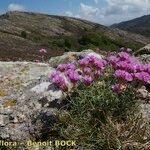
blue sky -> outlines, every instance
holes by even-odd
[[[57,15],[61,15],[74,17],[81,18],[96,22],[101,24],[108,25],[135,18],[143,15],[150,14],[150,0],[0,0],[0,13],[4,13],[7,11],[16,11],[14,10],[23,11],[30,11],[44,13]]]

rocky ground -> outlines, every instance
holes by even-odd
[[[56,121],[55,114],[58,108],[60,108],[63,104],[62,100],[63,96],[62,92],[53,85],[49,80],[48,76],[54,69],[56,65],[62,62],[70,62],[75,61],[81,57],[88,55],[93,54],[99,57],[104,57],[97,54],[90,50],[78,52],[72,52],[66,53],[62,56],[49,59],[49,63],[44,63],[22,62],[0,62],[0,139],[4,140],[17,141],[26,141],[30,139],[35,140],[48,138],[48,131],[50,131],[51,125]],[[145,118],[150,118],[150,104],[143,102],[142,101],[141,108]],[[20,144],[20,149],[26,149],[24,144]],[[143,91],[141,89],[141,94],[144,94],[144,88]],[[32,149],[38,149],[37,147]]]

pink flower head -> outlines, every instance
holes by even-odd
[[[150,64],[148,64],[146,65],[147,69],[146,71],[150,74]]]
[[[105,66],[109,63],[105,60],[103,59],[101,60],[104,66]]]
[[[120,60],[125,61],[123,60],[128,60],[130,56],[128,53],[124,52],[119,52],[118,55],[120,58]]]
[[[83,78],[83,82],[88,85],[92,83],[93,81],[92,77],[88,75],[85,75]]]
[[[70,69],[71,70],[67,70],[65,73],[65,75],[72,81],[70,82],[76,83],[80,78],[80,76],[77,71],[75,71]]]
[[[147,83],[145,84],[150,84],[150,74],[146,72],[139,72],[134,74],[135,78],[142,82]]]
[[[86,57],[88,59],[89,63],[94,63],[95,59],[96,59],[98,58],[93,55],[91,55]]]
[[[122,70],[116,70],[114,74],[114,76],[122,80],[128,81],[132,81],[133,79],[132,75],[126,71]]]
[[[132,63],[128,63],[125,61],[121,61],[117,63],[117,69],[125,70],[129,72],[136,72],[136,64]]]
[[[115,67],[117,63],[119,60],[120,59],[115,56],[110,56],[108,59],[108,60],[112,65],[113,66]]]
[[[94,66],[98,69],[104,69],[104,66],[103,61],[102,61],[99,59],[95,59],[94,62]]]
[[[60,64],[57,66],[57,70],[62,71],[62,72],[66,70],[66,64]]]
[[[122,70],[126,69],[128,65],[127,62],[123,61],[121,61],[117,63],[117,69],[121,69]]]
[[[61,88],[61,90],[66,91],[68,90],[66,89],[68,89],[66,84],[65,81],[64,77],[61,75],[59,71],[54,71],[50,76],[51,79],[53,83],[57,85],[57,86]]]
[[[79,59],[79,64],[82,66],[87,66],[89,63],[89,59],[87,59],[86,57],[84,58],[80,60]]]
[[[136,72],[136,64],[134,63],[131,63],[127,64],[127,66],[126,70],[129,72],[134,72],[132,73]]]
[[[142,64],[138,64],[136,68],[137,72],[139,71],[140,72],[147,71],[147,65]]]
[[[90,67],[87,67],[83,68],[84,75],[85,74],[90,74],[92,70],[91,69]]]
[[[66,70],[72,69],[70,70],[75,70],[76,68],[74,64],[69,63],[67,64],[66,65]]]
[[[137,60],[135,58],[131,57],[130,57],[125,61],[128,63],[130,63],[137,64]]]
[[[115,84],[111,86],[112,91],[116,93],[120,93],[121,91],[121,85],[119,84]]]
[[[43,48],[38,51],[41,53],[47,53],[47,50]]]

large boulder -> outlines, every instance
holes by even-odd
[[[93,51],[89,49],[88,50],[84,50],[80,52],[68,52],[64,53],[64,55],[56,57],[52,57],[49,61],[49,64],[52,65],[50,66],[55,68],[58,64],[63,63],[70,63],[68,62],[72,63],[75,62],[80,59],[84,57],[89,55],[93,55],[99,58],[103,58],[105,56],[96,53]]]

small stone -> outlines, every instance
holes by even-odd
[[[148,91],[145,89],[138,89],[139,96],[142,98],[147,98],[148,96]]]
[[[9,122],[9,119],[7,115],[0,115],[0,126],[3,127]]]
[[[13,110],[10,108],[4,108],[0,111],[2,111],[2,114],[7,115],[9,115],[13,113]]]

